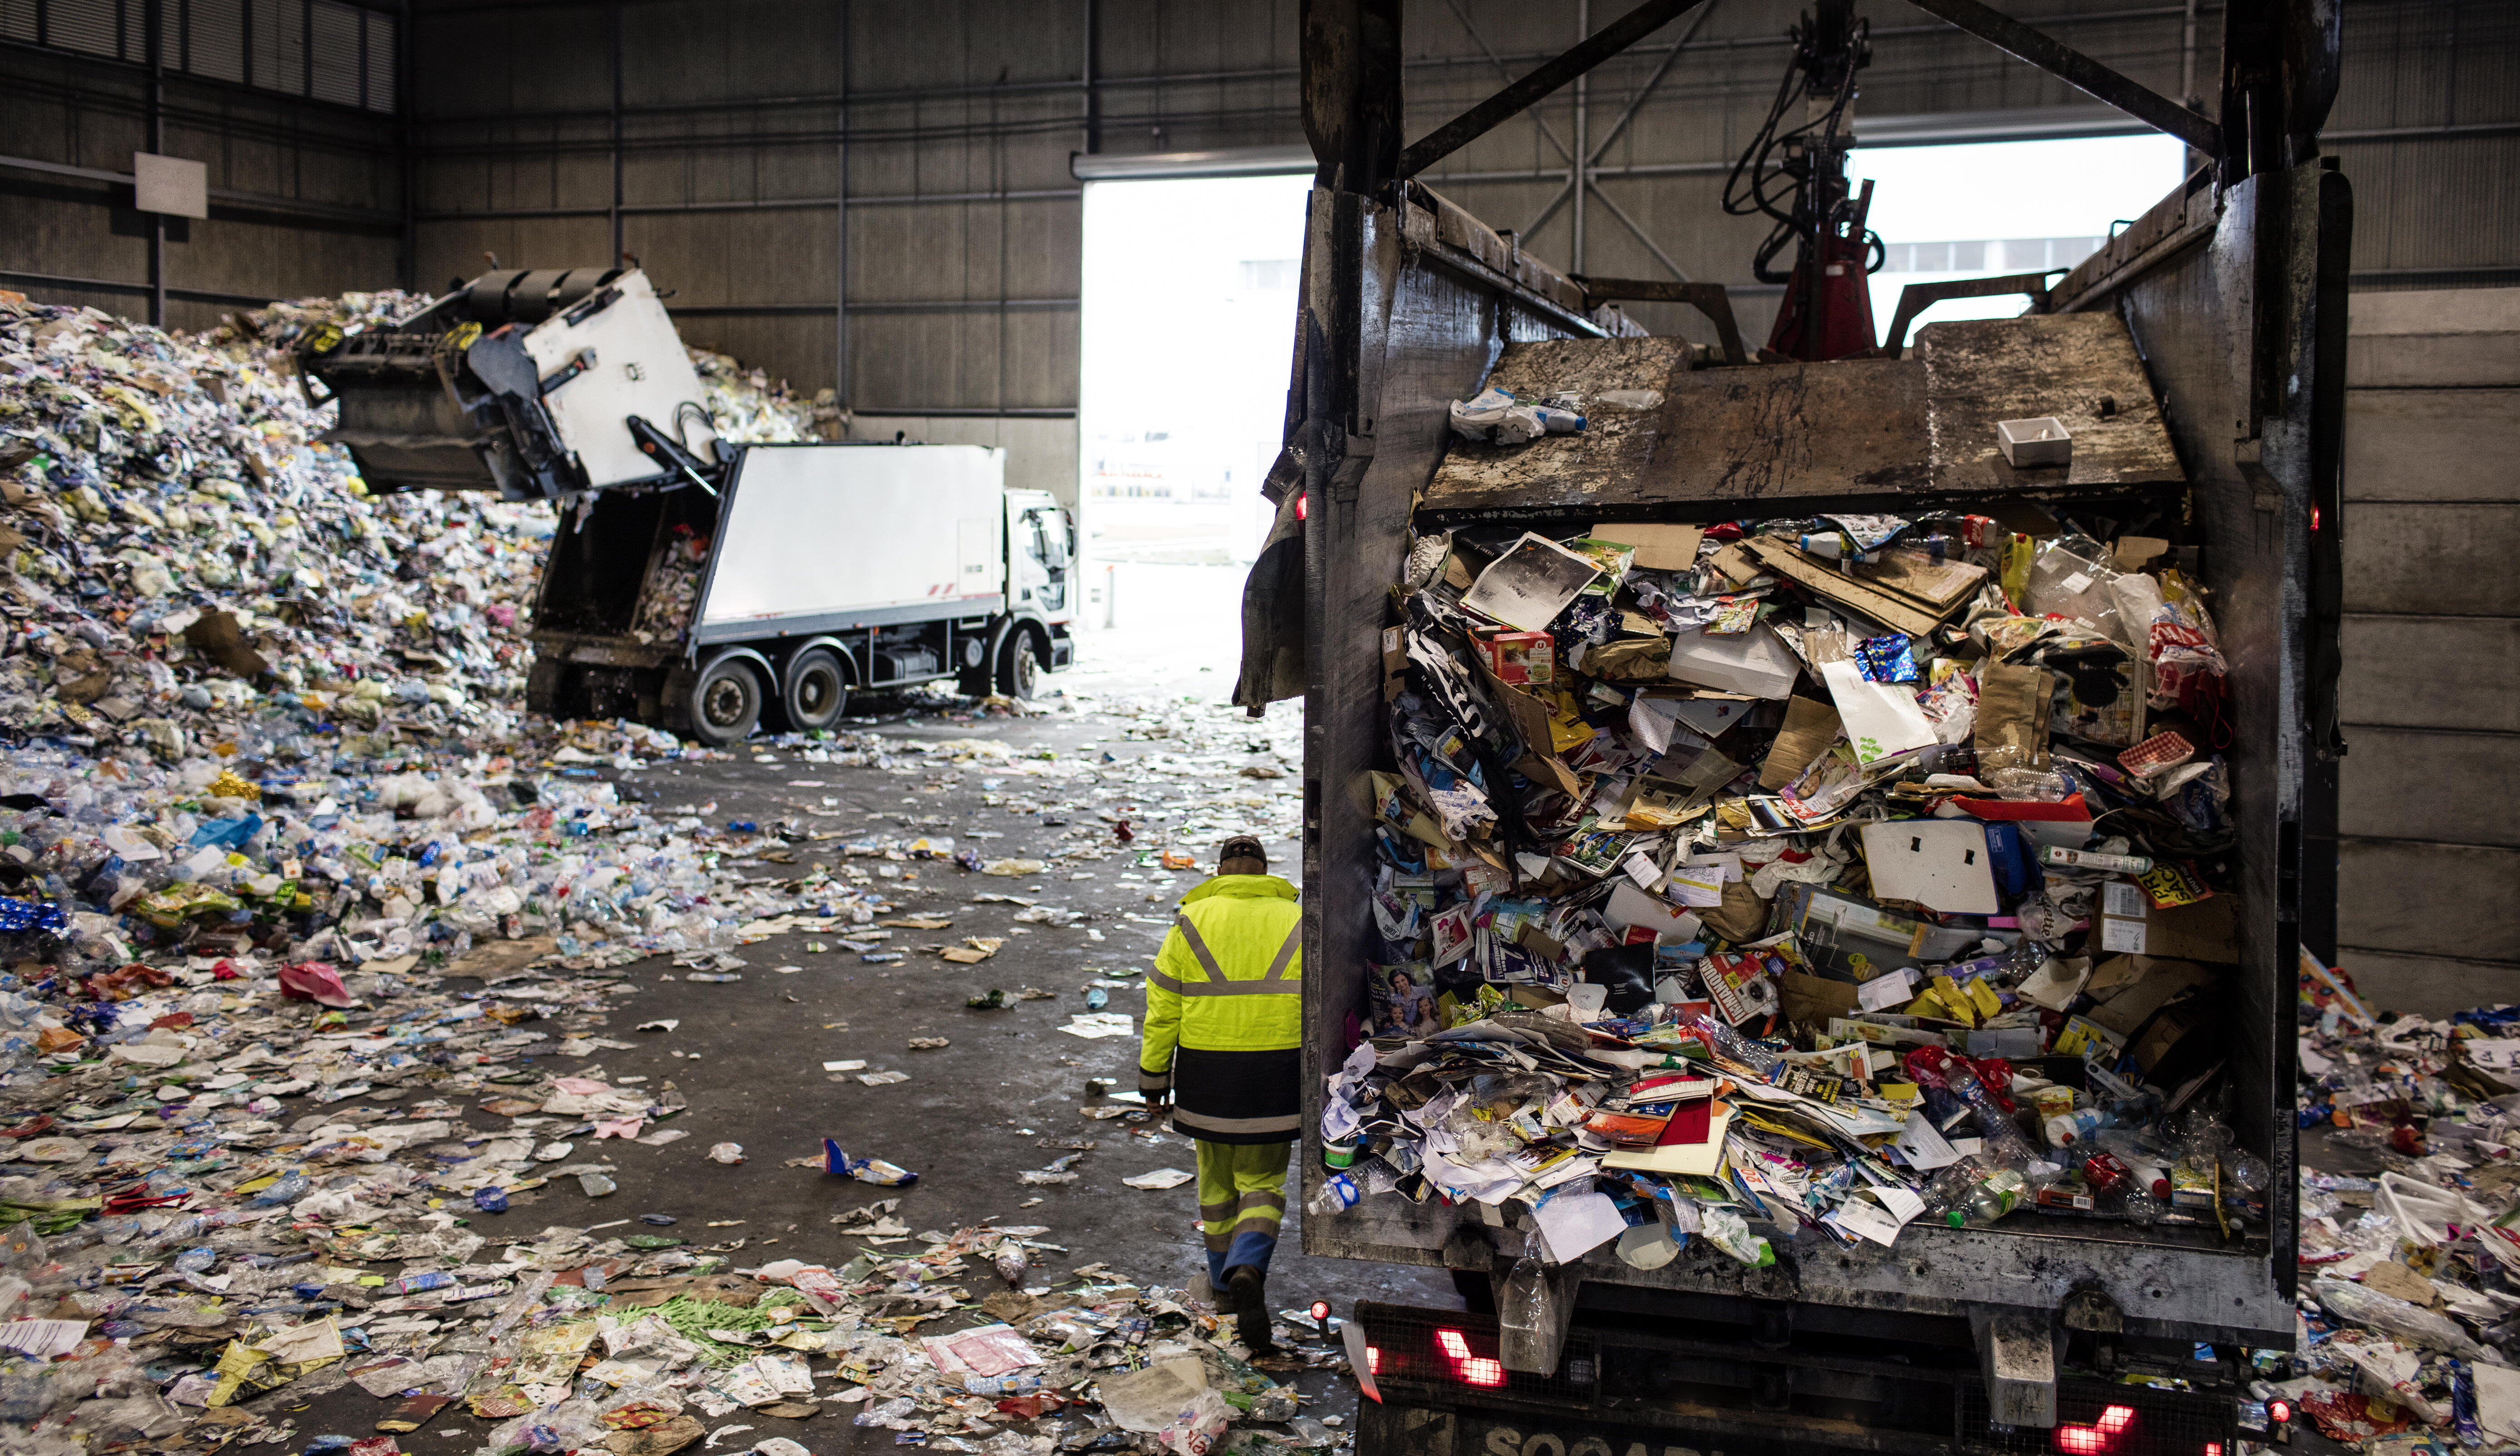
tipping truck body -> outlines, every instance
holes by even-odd
[[[1040,674],[1072,664],[1074,523],[1049,492],[1006,489],[1003,451],[969,446],[854,443],[739,445],[720,438],[689,358],[652,287],[639,270],[508,271],[486,275],[407,318],[354,334],[319,333],[300,355],[300,369],[340,402],[333,440],[348,446],[372,488],[497,490],[508,499],[552,499],[560,513],[536,600],[528,704],[549,715],[629,716],[722,745],[764,725],[806,731],[832,727],[853,693],[951,678],[967,692],[1030,696]]]
[[[1776,1265],[1752,1269],[1695,1241],[1661,1268],[1633,1268],[1606,1247],[1553,1267],[1492,1207],[1385,1193],[1301,1223],[1307,1254],[1451,1270],[1469,1311],[1365,1302],[1350,1311],[1349,1353],[1368,1391],[1358,1434],[1365,1456],[1703,1456],[1820,1450],[2227,1455],[2244,1432],[2247,1349],[2293,1346],[2296,1270],[2295,1013],[2300,949],[2333,952],[2339,437],[2351,192],[2311,147],[2303,160],[2203,167],[2014,320],[1927,327],[1904,357],[1758,363],[1642,337],[1584,285],[1519,253],[1517,243],[1414,181],[1312,194],[1286,452],[1272,477],[1280,523],[1247,590],[1243,703],[1304,695],[1305,1142],[1299,1202],[1321,1194],[1324,1084],[1348,1055],[1372,942],[1374,808],[1365,775],[1381,765],[1390,596],[1412,531],[1510,521],[1561,536],[1600,521],[1715,522],[1847,510],[1984,509],[2006,503],[2173,503],[2193,521],[2228,665],[2239,949],[2227,1052],[2234,1137],[2272,1168],[2266,1220],[2247,1230],[2116,1224],[2019,1214],[1983,1228],[1909,1225],[1890,1250],[1843,1253],[1823,1240],[1779,1240]],[[1626,449],[1562,471],[1452,463],[1447,413],[1517,357],[1552,349],[1590,374],[1555,387],[1659,389],[1667,398]],[[2155,434],[2138,449],[2079,451],[2071,469],[2014,470],[1992,455],[1992,425],[2027,394],[2096,417],[2149,413]],[[2098,1447],[2095,1422],[2113,1405],[2137,1414]]]

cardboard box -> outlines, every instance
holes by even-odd
[[[1786,699],[1802,670],[1799,660],[1775,632],[1763,624],[1742,635],[1712,638],[1698,631],[1683,632],[1672,637],[1668,673],[1672,679],[1764,699]]]
[[[2134,1036],[2155,1012],[2181,994],[2216,982],[2222,974],[2211,968],[2191,961],[2138,955],[2118,955],[2097,963],[2082,990],[2097,1003],[2087,1014],[2090,1020],[2122,1037]]]
[[[1501,682],[1519,686],[1547,686],[1554,682],[1554,642],[1549,633],[1497,630],[1474,631],[1471,644],[1490,673]]]
[[[2239,963],[2236,897],[2218,896],[2188,904],[2155,905],[2142,886],[2131,880],[2113,880],[2103,884],[2100,911],[2093,924],[2094,946],[2100,951],[2226,964]]]

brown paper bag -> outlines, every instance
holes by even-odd
[[[1623,638],[1586,649],[1581,671],[1610,681],[1637,682],[1662,682],[1668,679],[1672,644],[1668,637],[1657,636],[1648,638]]]
[[[2052,676],[2047,669],[2033,665],[2014,666],[1991,659],[1982,666],[1973,746],[1982,758],[1995,750],[2011,750],[2008,766],[2045,770],[2048,764],[2048,741]]]
[[[1767,934],[1771,910],[1769,903],[1760,899],[1744,879],[1726,883],[1722,904],[1698,910],[1703,925],[1729,942],[1742,944],[1760,939]]]

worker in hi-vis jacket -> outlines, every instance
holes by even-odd
[[[1185,896],[1148,980],[1140,1086],[1149,1108],[1172,1104],[1172,1126],[1195,1141],[1198,1196],[1210,1284],[1221,1305],[1236,1312],[1238,1336],[1255,1352],[1271,1346],[1264,1279],[1282,1226],[1290,1148],[1300,1131],[1301,916],[1295,886],[1271,873],[1259,839],[1236,835],[1221,847],[1216,874]]]

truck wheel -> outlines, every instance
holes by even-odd
[[[1030,634],[1019,629],[1008,633],[1001,644],[995,684],[1000,694],[1016,699],[1031,699],[1036,693],[1040,670],[1039,660],[1034,650]]]
[[[702,670],[693,688],[689,718],[694,736],[713,748],[743,741],[756,728],[765,696],[760,678],[747,661],[731,654],[717,659]]]
[[[804,651],[788,663],[785,675],[782,704],[790,728],[802,732],[830,728],[844,713],[848,696],[847,674],[835,653],[822,646]]]

